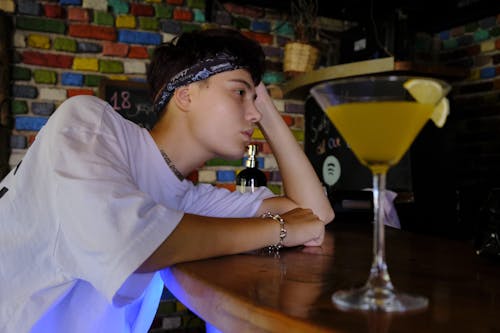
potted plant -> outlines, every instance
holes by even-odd
[[[285,46],[283,67],[284,71],[288,76],[292,76],[313,70],[316,64],[318,57],[319,50],[310,43],[317,38],[317,22],[318,0],[291,0],[290,20],[294,27],[295,35],[294,41],[288,42]]]

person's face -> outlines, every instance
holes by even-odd
[[[245,70],[240,70],[229,71],[214,75],[207,80],[193,84],[191,98],[190,129],[198,142],[213,155],[231,159],[242,158],[246,147],[250,143],[255,124],[261,119],[261,113],[256,109],[254,101],[256,97],[255,88],[250,74]]]

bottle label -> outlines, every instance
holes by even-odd
[[[253,193],[256,190],[255,181],[256,180],[252,179],[248,180],[250,184],[248,186],[247,184],[247,180],[245,179],[241,179],[241,181],[239,185],[237,186],[237,190],[242,193],[249,192]]]

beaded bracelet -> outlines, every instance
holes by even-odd
[[[268,249],[271,251],[279,251],[284,245],[284,240],[287,235],[287,230],[285,227],[285,222],[283,218],[278,214],[272,214],[271,212],[267,212],[262,215],[262,218],[270,218],[280,224],[280,227],[279,240],[277,244],[269,246]]]

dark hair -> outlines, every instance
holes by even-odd
[[[238,30],[222,29],[212,29],[182,33],[170,42],[162,44],[156,48],[153,54],[152,61],[148,67],[147,78],[153,100],[158,93],[167,82],[175,75],[181,71],[195,64],[201,60],[220,52],[225,52],[237,57],[238,64],[246,67],[251,75],[255,85],[259,83],[264,72],[265,56],[262,49],[258,43],[244,36]]]

